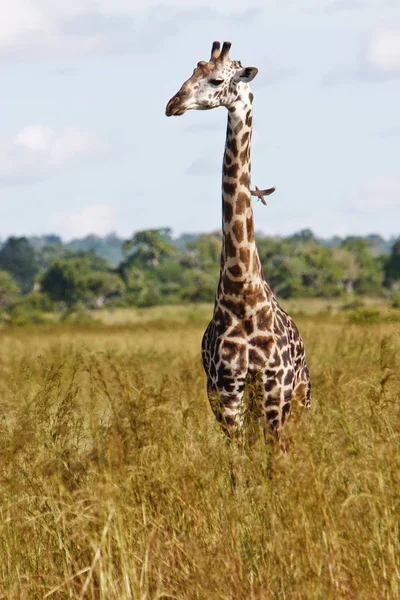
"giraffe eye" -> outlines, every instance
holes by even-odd
[[[216,87],[222,84],[223,82],[223,80],[221,79],[212,79],[208,81],[210,82],[209,83],[215,87]]]

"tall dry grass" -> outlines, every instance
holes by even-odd
[[[0,364],[0,599],[65,599],[140,600],[171,599],[192,600],[295,599],[396,599],[400,597],[400,474],[399,329],[397,324],[356,325],[321,316],[299,318],[298,323],[306,342],[313,383],[313,409],[292,421],[288,426],[289,454],[274,453],[272,481],[265,477],[266,456],[260,435],[254,448],[243,451],[227,445],[208,407],[198,348],[205,322],[192,316],[167,322],[144,318],[139,323],[128,326],[63,326],[2,331]],[[229,473],[232,452],[239,481],[235,491],[231,489]]]

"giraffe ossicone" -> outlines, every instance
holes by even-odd
[[[246,67],[229,57],[230,42],[224,42],[222,50],[219,43],[214,41],[209,62],[200,61],[190,77],[168,103],[166,109],[167,116],[179,116],[190,110],[206,110],[225,105],[228,111],[228,123],[223,164],[222,188],[223,238],[220,277],[216,293],[213,317],[206,330],[202,342],[202,358],[207,377],[207,391],[212,409],[228,434],[242,429],[245,411],[244,398],[246,383],[251,377],[258,382],[259,412],[277,435],[290,412],[292,400],[296,400],[305,407],[309,407],[311,386],[303,342],[294,321],[280,306],[264,277],[255,242],[251,195],[263,196],[275,189],[250,191],[250,150],[252,130],[252,112],[253,96],[249,84],[259,72],[255,67]]]

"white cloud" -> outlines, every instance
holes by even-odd
[[[368,41],[366,56],[368,67],[374,71],[383,74],[390,74],[400,72],[400,28],[378,30],[372,33]]]
[[[165,3],[155,0],[146,0],[146,3],[128,0],[0,0],[0,56],[22,56],[29,59],[38,56],[75,55],[145,49],[148,53],[153,46],[158,47],[161,39],[195,23],[220,23],[222,28],[255,20],[264,11],[269,9],[269,19],[274,19],[279,23],[282,18],[309,19],[317,9],[326,20],[326,11],[338,12],[356,9],[357,23],[369,5],[362,0],[303,0],[297,3],[279,3],[275,0],[251,0],[245,4],[242,0],[219,0],[218,4],[210,0],[169,0]]]
[[[125,40],[127,30],[131,29],[131,24],[128,19],[116,18],[110,13],[104,14],[89,0],[61,2],[60,0],[15,0],[11,3],[7,0],[0,0],[1,10],[0,35],[0,56],[11,56],[15,55],[30,58],[40,55],[46,56],[51,48],[51,56],[61,55],[85,54],[104,50],[110,41],[110,36],[116,38],[121,34],[121,28],[125,29]]]
[[[383,211],[392,211],[391,214],[385,213],[387,216],[396,220],[400,215],[400,178],[389,176],[381,176],[371,180],[362,186],[360,190],[353,195],[352,209],[357,212],[367,214],[379,214]],[[393,213],[397,211],[397,216]]]
[[[373,82],[378,83],[400,75],[400,27],[386,28],[376,29],[370,33],[364,40],[361,46],[358,58],[356,56],[353,64],[339,65],[323,76],[322,83],[328,85],[345,83],[355,81]]]
[[[55,230],[61,234],[64,238],[69,239],[84,236],[91,233],[99,235],[105,235],[116,229],[115,216],[115,212],[113,208],[105,204],[93,204],[76,211],[68,212],[62,212],[52,216],[49,220],[51,230]]]
[[[43,125],[31,125],[20,130],[12,139],[7,142],[0,143],[0,185],[18,184],[44,177],[72,162],[76,159],[106,151],[108,147],[106,143],[93,133],[74,127],[58,131]]]
[[[11,2],[4,0],[0,4],[1,9],[0,32],[0,47],[4,47],[10,44],[16,44],[22,36],[29,36],[39,32],[43,32],[47,29],[48,25],[46,17],[43,11],[35,3],[28,0],[22,0]]]
[[[179,29],[192,23],[221,21],[221,23],[251,21],[258,15],[260,10],[256,4],[244,9],[239,0],[231,3],[221,1],[217,11],[211,0],[199,6],[197,0],[180,2],[176,0],[165,5],[151,1],[145,4],[134,2],[125,3],[108,0],[97,2],[90,0],[71,0],[67,2],[59,0],[12,0],[0,0],[1,21],[0,26],[0,56],[7,57],[14,56],[32,58],[40,56],[51,57],[55,55],[69,56],[74,55],[122,52],[135,50],[148,52],[158,47],[161,39],[175,34]]]

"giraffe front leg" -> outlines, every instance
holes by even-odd
[[[207,389],[208,398],[212,409],[217,419],[221,424],[224,431],[227,435],[229,439],[231,439],[243,436],[243,429],[245,410],[243,399],[245,383],[245,377],[239,379],[224,381],[223,386],[221,383],[213,384],[209,382]]]
[[[265,443],[267,468],[266,469],[268,478],[272,478],[273,457],[278,447],[283,453],[287,453],[287,444],[285,438],[282,434],[283,426],[291,411],[292,389],[294,374],[290,371],[281,377],[280,372],[276,373],[272,373],[267,371],[263,377],[262,412],[264,416],[263,423],[263,430]]]
[[[262,399],[262,405],[263,417],[262,424],[264,440],[265,456],[266,463],[265,470],[267,479],[272,481],[275,458],[278,449],[286,454],[286,446],[285,441],[281,434],[283,424],[286,417],[290,412],[290,398],[286,403],[284,389],[278,386],[268,391],[269,385],[267,385],[267,392],[264,388],[264,393]]]
[[[262,409],[265,419],[276,438],[279,438],[281,431],[286,420],[290,413],[292,396],[292,380],[286,385],[275,376],[264,377],[263,385],[262,404]]]
[[[245,409],[243,401],[245,382],[245,377],[242,377],[229,380],[225,377],[223,381],[218,384],[214,384],[209,381],[207,389],[210,405],[225,434],[228,444],[237,443],[242,450],[244,444],[244,423]],[[230,479],[233,490],[236,488],[238,479],[237,472],[237,467],[234,452],[230,452],[229,465],[229,469]]]

